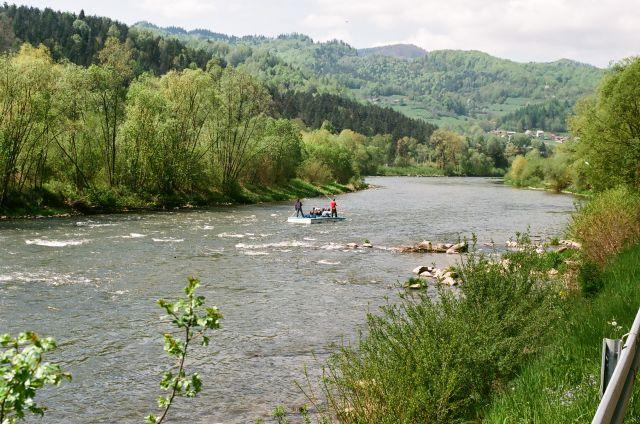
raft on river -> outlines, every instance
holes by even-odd
[[[329,222],[339,222],[347,219],[344,217],[308,216],[298,217],[292,216],[288,218],[288,223],[305,224],[313,224]]]

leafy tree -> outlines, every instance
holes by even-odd
[[[443,129],[437,129],[432,135],[430,139],[430,143],[433,147],[435,151],[436,163],[439,168],[442,169],[448,170],[449,172],[460,173],[460,162],[462,158],[462,155],[466,149],[466,143],[463,137],[451,131]]]
[[[91,85],[91,98],[94,110],[99,118],[100,126],[98,134],[107,178],[108,185],[113,186],[117,184],[116,168],[118,157],[118,131],[124,116],[124,108],[127,86],[133,76],[132,65],[132,52],[126,45],[115,38],[110,38],[99,54],[101,65],[92,65],[89,69]]]
[[[199,285],[199,280],[190,277],[184,290],[186,297],[173,302],[169,302],[163,299],[158,300],[158,304],[169,316],[177,331],[184,333],[184,338],[180,338],[168,333],[164,334],[165,350],[171,357],[178,359],[178,368],[176,372],[168,371],[164,373],[160,385],[165,390],[169,392],[169,396],[159,396],[157,405],[163,410],[159,418],[152,414],[146,416],[146,422],[156,424],[163,423],[173,403],[176,396],[194,397],[201,391],[202,383],[197,373],[187,375],[185,368],[185,362],[190,344],[200,337],[202,346],[208,346],[210,338],[204,334],[208,331],[220,328],[221,314],[216,307],[204,307],[205,297],[196,295],[196,290]]]
[[[264,153],[269,146],[262,140],[270,98],[266,89],[252,77],[242,72],[228,68],[223,70],[216,86],[216,95],[210,99],[212,106],[212,119],[206,129],[213,161],[219,170],[221,187],[225,193],[232,193],[236,190],[239,178],[246,169],[247,165],[258,155]]]
[[[56,342],[51,338],[42,338],[32,332],[26,332],[14,337],[7,334],[0,335],[0,347],[4,350],[0,351],[0,424],[12,424],[19,420],[24,418],[26,410],[37,415],[44,415],[46,408],[37,404],[35,398],[38,390],[47,385],[59,385],[64,380],[71,380],[71,375],[61,370],[59,366],[44,361],[45,353],[52,351],[56,348]]]
[[[136,190],[144,189],[154,193],[167,194],[182,190],[192,190],[202,177],[203,160],[206,150],[203,140],[204,128],[210,116],[209,101],[212,92],[213,80],[210,74],[200,70],[188,70],[181,71],[171,71],[159,79],[145,74],[131,85],[127,101],[126,119],[123,126],[123,143],[125,168],[129,185]]]
[[[259,175],[259,179],[264,183],[282,183],[288,181],[296,176],[296,172],[302,161],[302,139],[300,130],[292,121],[284,119],[269,119],[266,123],[264,131],[264,135],[261,143],[269,147],[264,149],[264,154],[257,157],[257,159],[251,167],[255,175]]]
[[[614,65],[602,82],[596,96],[586,98],[576,106],[576,115],[570,120],[570,126],[575,135],[579,138],[578,153],[583,161],[589,164],[586,169],[587,182],[596,190],[602,190],[624,184],[640,188],[640,109],[637,102],[640,97],[640,58],[631,58]]]
[[[53,81],[52,62],[45,47],[35,48],[25,44],[18,55],[0,55],[0,98],[2,102],[0,109],[0,207],[5,206],[11,189],[21,190],[28,183],[35,187],[41,185],[43,180],[42,174],[48,152],[47,147],[51,135],[50,131],[53,119]]]

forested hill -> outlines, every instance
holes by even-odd
[[[201,30],[189,31],[173,28],[160,28],[147,23],[138,25],[156,33],[174,36],[191,46],[201,47],[239,66],[255,67],[255,61],[268,55],[299,71],[301,78],[310,80],[293,80],[292,88],[324,87],[328,91],[341,89],[360,99],[384,106],[388,106],[409,116],[448,126],[468,128],[476,124],[485,129],[495,127],[503,116],[529,106],[549,102],[554,99],[573,105],[578,98],[593,91],[604,71],[596,67],[564,59],[548,63],[521,63],[499,58],[477,51],[444,50],[428,52],[410,59],[404,47],[395,46],[358,50],[341,41],[315,42],[308,36],[297,34],[282,35],[275,38],[256,36],[232,37]],[[278,72],[271,69],[275,79],[279,79]],[[563,115],[554,117],[564,124]]]
[[[412,59],[425,56],[427,51],[419,47],[412,44],[395,44],[389,45],[368,48],[358,49],[358,54],[362,56],[377,55],[394,57],[404,59]]]
[[[243,45],[231,45],[242,40],[205,30],[190,31],[187,40],[181,40],[178,36],[188,34],[185,30],[174,27],[156,31],[149,31],[154,28],[149,23],[131,27],[106,17],[89,16],[82,12],[78,14],[5,4],[0,9],[0,48],[5,51],[15,49],[24,41],[34,45],[45,44],[56,61],[67,60],[79,65],[87,66],[98,62],[98,53],[103,49],[108,38],[115,37],[125,44],[132,54],[134,74],[139,75],[147,71],[159,76],[171,70],[180,70],[192,67],[205,68],[211,60],[222,66],[233,65],[258,77],[278,96],[271,114],[291,118],[301,118],[310,128],[318,128],[326,119],[337,129],[350,128],[369,136],[375,135],[379,129],[393,135],[396,139],[404,136],[419,136],[423,140],[428,139],[435,127],[420,120],[411,119],[392,109],[357,101],[346,94],[335,80],[321,76],[317,77],[311,72],[302,70],[263,50],[257,51]],[[268,39],[264,37],[247,37],[253,43]],[[336,101],[326,101],[330,98],[319,94],[332,92]],[[294,93],[304,93],[305,102],[300,102]],[[217,44],[210,40],[224,40],[225,44]],[[207,40],[202,43],[193,42],[196,38]],[[286,104],[286,110],[278,109]]]

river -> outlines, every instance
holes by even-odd
[[[302,379],[305,364],[314,377],[333,346],[354,339],[367,314],[397,295],[397,282],[406,279],[414,266],[436,262],[439,266],[456,260],[455,255],[397,254],[386,248],[422,240],[451,241],[476,233],[480,244],[493,240],[501,245],[519,230],[544,237],[561,233],[573,208],[573,197],[509,188],[491,179],[378,177],[367,179],[375,188],[338,196],[339,211],[349,218],[343,223],[301,226],[285,223],[294,208],[288,203],[225,207],[203,210],[89,216],[64,219],[22,220],[0,223],[0,333],[30,330],[55,337],[60,347],[51,357],[73,375],[73,382],[42,391],[37,399],[49,408],[43,420],[30,418],[29,422],[64,423],[139,423],[147,413],[156,411],[154,398],[160,394],[159,377],[171,362],[163,352],[162,334],[171,328],[155,301],[180,295],[189,275],[199,276],[208,303],[218,305],[225,317],[220,330],[213,332],[209,348],[195,348],[186,369],[200,372],[205,389],[196,399],[179,399],[170,414],[171,422],[244,423],[267,417],[276,405],[300,406],[305,400],[293,383]],[[347,250],[342,245],[369,239],[375,248]],[[328,203],[323,199],[303,199],[304,209]]]

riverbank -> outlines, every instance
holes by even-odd
[[[288,183],[275,186],[267,186],[252,184],[244,184],[234,195],[227,195],[217,191],[203,193],[181,194],[169,197],[147,197],[115,190],[99,190],[80,195],[66,193],[62,190],[44,189],[36,193],[32,193],[13,205],[10,209],[0,210],[0,220],[52,218],[109,213],[122,213],[146,211],[160,211],[170,209],[189,209],[242,204],[253,204],[341,194],[365,189],[369,186],[363,182],[357,185],[343,185],[335,182],[324,184],[314,184],[298,179],[292,179]]]
[[[503,179],[504,184],[514,188],[521,189],[537,191],[543,191],[551,193],[560,194],[566,194],[575,196],[580,197],[589,198],[593,196],[593,193],[588,191],[579,191],[567,189],[557,190],[549,185],[526,186],[522,186],[515,184],[511,181],[508,178]]]
[[[455,272],[460,280],[459,291],[452,292],[445,286],[439,286],[437,302],[428,296],[403,298],[399,306],[386,307],[381,314],[369,314],[366,334],[355,347],[345,347],[328,362],[330,379],[325,391],[329,416],[338,416],[343,422],[423,422],[482,421],[499,423],[584,421],[595,413],[599,400],[600,349],[602,338],[619,338],[628,331],[637,311],[640,292],[640,194],[629,188],[622,187],[600,193],[574,214],[566,232],[580,242],[559,248],[554,240],[548,246],[531,244],[530,236],[520,234],[514,250],[501,255],[473,252],[462,260]],[[628,421],[640,418],[640,387],[636,386],[634,397],[627,413]]]
[[[606,267],[602,275],[603,290],[593,298],[572,297],[562,317],[558,321],[551,335],[552,341],[536,359],[525,367],[518,377],[503,388],[495,397],[487,409],[484,421],[490,423],[551,422],[587,422],[595,413],[599,400],[599,383],[601,352],[601,339],[606,338],[618,338],[628,331],[636,314],[640,297],[640,245],[636,245],[617,256],[613,262]],[[627,411],[626,420],[634,423],[640,416],[640,390],[636,384],[635,393]]]

